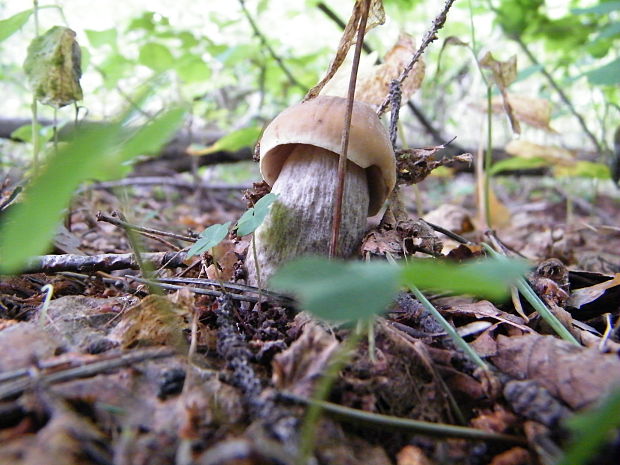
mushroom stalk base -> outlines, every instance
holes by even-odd
[[[338,157],[334,152],[311,146],[299,145],[291,153],[284,164],[278,178],[273,185],[272,192],[279,195],[278,200],[272,205],[270,213],[255,233],[256,252],[263,287],[275,271],[288,260],[304,255],[328,255],[337,180]],[[359,246],[365,232],[369,201],[368,183],[365,170],[347,160],[346,185],[343,197],[340,235],[339,240],[339,256],[346,257],[353,255]],[[257,280],[253,249],[250,245],[246,260],[249,284],[256,285]]]

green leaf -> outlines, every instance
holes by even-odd
[[[203,253],[211,249],[216,246],[227,236],[229,227],[232,222],[228,222],[224,224],[215,224],[207,228],[200,234],[200,238],[190,249],[187,254],[189,257]]]
[[[118,81],[127,75],[135,67],[134,63],[118,53],[114,53],[107,58],[102,65],[98,66],[98,71],[103,75],[106,88],[111,89],[115,87]]]
[[[160,43],[151,42],[141,46],[139,54],[139,63],[148,67],[158,72],[162,72],[174,68],[175,60],[172,54],[168,48]]]
[[[30,9],[16,14],[6,19],[0,21],[0,42],[5,40],[19,30],[28,20],[32,14],[34,10]]]
[[[495,175],[503,171],[522,170],[532,169],[541,167],[550,166],[551,162],[541,157],[534,157],[530,158],[520,157],[511,157],[494,163],[489,171],[489,175]]]
[[[606,2],[602,2],[598,4],[591,7],[583,8],[577,8],[571,9],[571,14],[605,14],[609,13],[613,11],[620,10],[620,1],[608,1]]]
[[[612,37],[620,34],[620,22],[612,22],[602,29],[600,33],[594,40],[597,41],[603,39]]]
[[[199,56],[193,55],[186,55],[175,67],[180,78],[187,83],[196,82],[205,82],[211,75],[211,69]]]
[[[564,456],[557,465],[580,465],[588,463],[592,463],[596,453],[604,443],[614,437],[614,430],[620,427],[620,389],[616,388],[604,401],[601,405],[590,410],[578,414],[568,419],[567,425],[574,435],[572,444],[568,447]]]
[[[117,31],[115,27],[110,29],[102,30],[103,31],[89,30],[85,30],[85,32],[91,45],[96,48],[102,47],[104,45],[109,45],[115,48],[117,41]]]
[[[501,299],[507,297],[509,286],[515,283],[528,270],[529,266],[525,261],[502,259],[491,259],[478,261],[473,263],[457,264],[441,262],[426,259],[411,261],[403,267],[402,276],[404,284],[426,289],[433,289],[453,292],[459,294],[470,294],[492,299]]]
[[[611,174],[609,166],[603,163],[599,163],[586,161],[580,161],[572,166],[558,166],[554,168],[554,175],[557,177],[581,177],[593,179],[611,179]]]
[[[229,151],[233,152],[245,147],[249,147],[255,144],[256,141],[260,135],[262,129],[258,126],[252,126],[234,131],[217,140],[214,144],[204,149],[194,150],[191,154],[198,155],[206,155],[221,151]]]
[[[362,263],[358,262],[346,262],[316,257],[307,257],[287,263],[270,280],[271,286],[277,290],[291,292],[296,295],[300,302],[300,307],[325,320],[338,321],[364,320],[385,310],[392,300],[398,290],[399,267],[383,262]]]
[[[20,140],[26,142],[32,142],[32,124],[27,124],[15,130],[10,134],[12,139]],[[45,126],[37,125],[37,129],[39,134],[40,139],[39,142],[43,145],[51,139],[53,135],[53,126]]]
[[[245,236],[255,231],[263,222],[269,211],[271,206],[277,199],[278,195],[273,193],[269,193],[257,201],[254,207],[251,208],[246,211],[237,222],[237,236]]]
[[[620,58],[616,58],[615,60],[587,73],[586,74],[590,83],[594,85],[615,85],[620,83]]]

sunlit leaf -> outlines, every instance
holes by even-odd
[[[32,14],[34,10],[30,9],[16,14],[6,19],[0,21],[0,42],[5,40],[19,30],[28,20]]]
[[[141,46],[139,54],[139,63],[152,69],[158,72],[162,72],[170,69],[174,67],[175,60],[169,48],[159,43],[151,42]]]
[[[269,281],[274,289],[292,293],[299,299],[301,308],[310,312],[322,319],[334,321],[348,321],[366,319],[385,310],[392,300],[398,290],[399,267],[383,262],[362,263],[358,262],[345,262],[316,257],[309,257],[290,262],[282,267]]]
[[[237,236],[244,236],[253,232],[261,225],[269,212],[271,206],[277,199],[277,194],[269,193],[257,201],[254,207],[251,208],[246,211],[237,222]]]
[[[85,32],[91,45],[96,48],[98,48],[104,45],[109,45],[113,47],[116,45],[117,39],[117,29],[115,28],[108,29],[99,31],[95,30],[85,30]]]
[[[611,173],[608,165],[600,163],[585,161],[578,161],[572,166],[554,166],[553,172],[556,177],[582,177],[594,179],[611,179]]]
[[[176,64],[175,68],[180,78],[187,83],[196,82],[202,82],[208,79],[211,74],[211,69],[199,56],[191,55],[187,55]]]
[[[225,135],[210,146],[203,149],[193,149],[187,150],[189,154],[198,156],[205,155],[221,151],[228,151],[233,152],[243,148],[253,146],[260,135],[262,128],[257,126],[253,126],[251,127],[243,128]]]
[[[230,221],[224,224],[214,224],[205,229],[200,235],[200,237],[188,252],[188,256],[198,255],[207,251],[218,245],[227,235],[229,231],[228,229],[231,223]]]
[[[11,138],[13,139],[20,140],[26,142],[32,142],[32,124],[28,124],[18,128],[11,133]],[[39,134],[40,140],[38,141],[42,144],[50,140],[53,135],[53,126],[45,126],[37,125],[37,129]]]

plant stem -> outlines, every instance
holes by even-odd
[[[263,287],[260,276],[260,266],[258,263],[258,255],[256,252],[256,232],[252,232],[252,253],[254,256],[254,267],[256,270],[256,282],[258,289],[258,306],[260,307],[261,302],[263,295]]]
[[[492,87],[489,83],[487,86],[487,147],[485,153],[484,160],[483,179],[484,189],[483,193],[484,197],[484,203],[486,223],[488,229],[492,229],[492,221],[490,201],[490,176],[489,174],[492,164]]]
[[[338,166],[338,182],[335,195],[335,205],[332,220],[332,224],[331,239],[329,253],[330,259],[338,255],[338,242],[339,237],[342,213],[342,206],[345,187],[347,156],[348,147],[353,107],[357,76],[366,27],[371,0],[364,0],[362,7],[362,12],[357,31],[357,41],[355,45],[354,54],[348,89],[347,104],[345,115],[345,120],[341,142],[341,148]]]
[[[38,127],[38,106],[35,93],[33,93],[31,109],[32,113],[32,133],[33,155],[33,177],[37,177],[39,170],[39,164],[40,142]],[[39,36],[38,0],[33,0],[33,11],[35,30],[35,37]]]

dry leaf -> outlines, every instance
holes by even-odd
[[[449,204],[442,204],[436,209],[426,214],[423,219],[428,222],[442,227],[457,234],[462,234],[472,232],[474,228],[472,221],[471,216],[467,210],[461,206]]]
[[[492,359],[493,363],[503,372],[519,379],[532,379],[548,389],[551,394],[577,410],[591,406],[620,384],[620,362],[616,354],[602,354],[595,348],[587,348],[579,347],[555,337],[530,334],[529,335],[508,337],[502,336],[497,337],[498,353]]]
[[[424,453],[420,447],[415,446],[411,445],[407,445],[400,450],[397,455],[397,465],[432,465],[433,463]]]
[[[555,146],[545,146],[524,140],[519,139],[510,141],[505,148],[506,152],[511,155],[529,159],[534,158],[541,158],[556,165],[571,166],[575,164],[575,154],[568,150]]]
[[[551,104],[548,100],[532,97],[518,95],[507,93],[507,98],[515,116],[518,120],[537,128],[554,133],[557,131],[550,127],[551,111]],[[492,98],[492,111],[495,113],[500,113],[504,111],[503,101],[498,97]]]
[[[324,86],[329,82],[343,63],[353,43],[354,43],[362,14],[363,4],[364,0],[356,0],[351,16],[345,28],[339,44],[334,58],[330,65],[326,74],[316,86],[309,90],[304,99],[306,101],[314,98],[319,95]],[[376,26],[385,23],[385,16],[382,0],[371,0],[369,14],[365,32],[367,32]]]
[[[603,295],[607,290],[620,285],[620,273],[617,273],[614,278],[604,282],[589,287],[577,289],[571,293],[571,295],[568,301],[568,305],[575,308],[580,308],[584,305],[593,302]]]
[[[496,84],[502,95],[504,109],[510,120],[513,132],[520,134],[521,132],[520,125],[514,114],[513,110],[508,98],[507,91],[507,87],[516,79],[517,71],[517,66],[516,55],[505,61],[500,61],[495,59],[490,52],[488,52],[479,62],[480,66],[491,71],[494,83]]]
[[[381,104],[388,93],[391,81],[398,78],[416,50],[415,42],[412,36],[402,33],[395,44],[386,54],[384,58],[384,63],[375,67],[371,75],[365,78],[360,80],[356,90],[356,100],[364,101],[368,103],[377,105]],[[425,63],[421,58],[415,65],[411,72],[403,82],[401,86],[402,98],[403,103],[409,100],[420,87],[424,78],[425,70]]]

